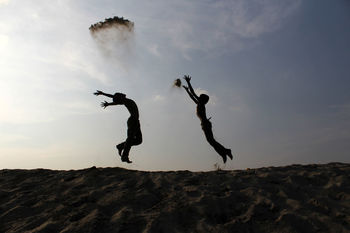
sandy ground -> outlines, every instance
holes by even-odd
[[[333,232],[337,233],[350,232],[350,164],[332,163],[321,165],[295,165],[283,167],[273,167],[245,170],[201,172],[178,171],[166,172],[153,172],[133,171],[120,168],[92,168],[81,170],[60,171],[40,169],[30,170],[0,170],[0,232],[80,232],[85,233],[94,232],[98,233],[111,232],[261,232]]]

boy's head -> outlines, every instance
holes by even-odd
[[[126,95],[122,93],[115,93],[113,97],[113,102],[119,104],[123,103],[123,102],[126,97]]]
[[[209,100],[209,96],[205,94],[201,94],[199,97],[199,102],[202,104],[207,104]]]

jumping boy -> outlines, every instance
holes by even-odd
[[[140,127],[139,116],[138,108],[136,104],[133,100],[126,98],[126,95],[122,93],[116,93],[113,95],[105,93],[98,90],[93,94],[97,96],[102,95],[112,98],[113,101],[109,103],[105,101],[101,103],[101,107],[105,108],[111,105],[123,105],[129,110],[130,116],[127,121],[127,140],[117,145],[116,147],[120,156],[121,156],[121,161],[129,163],[133,162],[129,160],[129,153],[131,146],[140,145],[142,142],[142,135]]]
[[[201,122],[202,129],[204,132],[206,138],[209,143],[222,158],[224,163],[226,163],[227,157],[228,156],[232,161],[232,155],[231,150],[226,148],[216,141],[214,138],[212,130],[212,125],[210,121],[211,120],[206,117],[206,111],[205,104],[207,104],[209,100],[209,96],[205,94],[202,94],[198,97],[194,91],[192,86],[190,82],[191,78],[190,76],[186,75],[184,77],[188,85],[188,86],[183,85],[183,87],[186,91],[192,100],[197,104],[197,108],[196,109],[197,115]]]

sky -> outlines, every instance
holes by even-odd
[[[78,169],[90,167],[120,167],[139,170],[180,170],[203,171],[213,170],[218,166],[222,169],[239,169],[296,164],[339,162],[350,163],[350,29],[350,0],[218,0],[190,1],[150,0],[146,1],[134,0],[123,1],[113,0],[0,0],[0,169],[12,169],[19,168]],[[130,156],[131,164],[122,163],[114,146],[126,139],[126,122],[129,114],[124,106],[100,107],[100,103],[109,98],[93,95],[96,89],[108,93],[123,92],[139,106],[143,143],[131,149]],[[195,111],[195,105],[182,89],[172,87],[173,81],[186,74],[192,76],[192,83],[197,93],[208,93],[207,115],[212,118],[214,137],[225,146],[232,149],[234,159],[225,163],[206,141]],[[88,31],[90,25],[114,16],[124,17],[134,22],[134,33],[126,44],[116,43],[114,53],[105,55]]]

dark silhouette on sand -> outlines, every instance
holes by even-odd
[[[139,116],[138,109],[136,103],[132,100],[126,97],[126,95],[122,93],[115,93],[114,95],[105,93],[101,91],[97,90],[93,95],[103,95],[112,98],[113,102],[109,102],[105,101],[100,104],[104,108],[111,105],[125,105],[129,112],[130,116],[127,121],[127,140],[117,145],[116,147],[121,158],[123,162],[131,163],[132,161],[129,160],[129,153],[131,146],[140,145],[142,142],[142,135],[140,127]]]
[[[228,156],[232,161],[232,155],[231,150],[226,148],[216,141],[214,138],[212,130],[212,125],[210,121],[210,117],[209,120],[206,115],[206,111],[205,104],[207,104],[209,100],[209,96],[205,94],[202,94],[198,97],[194,91],[194,90],[190,82],[191,78],[190,76],[186,75],[184,77],[188,85],[188,86],[183,85],[183,87],[186,91],[192,100],[197,104],[197,108],[196,109],[197,115],[201,122],[202,129],[208,142],[223,159],[223,162],[226,163],[227,157]]]

